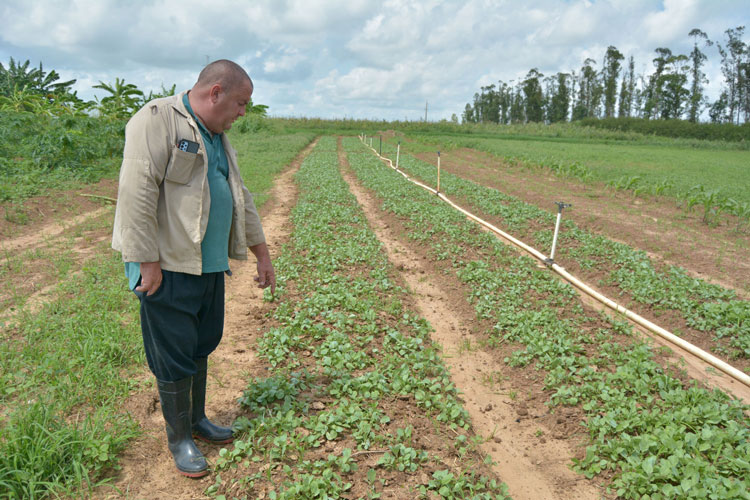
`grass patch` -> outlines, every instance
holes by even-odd
[[[256,207],[260,208],[268,199],[268,193],[276,176],[284,167],[290,163],[299,152],[314,139],[315,134],[311,132],[292,132],[288,133],[271,130],[248,131],[242,132],[245,128],[241,126],[243,122],[239,122],[239,125],[233,128],[229,135],[233,147],[237,150],[240,171],[247,188],[253,195]]]
[[[53,292],[53,299],[44,305],[38,314],[29,314],[22,309],[18,317],[3,328],[0,355],[4,361],[0,369],[0,401],[5,409],[0,418],[0,483],[10,498],[42,498],[50,494],[69,493],[97,485],[117,463],[116,455],[138,431],[137,423],[121,411],[121,402],[137,385],[136,374],[143,363],[136,305],[122,285],[122,265],[117,255],[106,251],[85,264],[79,272],[67,274]]]

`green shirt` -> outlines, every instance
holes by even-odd
[[[209,216],[205,234],[201,243],[202,273],[223,272],[229,270],[228,253],[228,247],[230,230],[232,219],[232,209],[233,201],[228,181],[228,162],[222,142],[222,134],[214,134],[207,129],[197,117],[191,107],[186,93],[183,97],[183,102],[186,108],[196,121],[203,138],[208,165],[207,179],[209,184],[210,200]],[[134,289],[140,277],[140,263],[132,262],[125,262],[125,273],[128,278],[130,289]]]
[[[230,230],[232,219],[232,208],[233,202],[228,180],[228,162],[222,141],[222,134],[214,134],[207,129],[196,116],[191,107],[186,93],[183,97],[183,102],[187,109],[197,122],[204,141],[208,163],[208,171],[207,175],[211,200],[210,205],[209,217],[204,237],[201,243],[202,261],[202,273],[227,271],[229,267],[228,256],[228,247]]]

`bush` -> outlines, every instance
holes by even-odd
[[[750,122],[739,126],[727,123],[723,124],[709,123],[697,123],[681,120],[648,120],[640,118],[607,118],[601,119],[587,118],[574,123],[585,126],[625,132],[634,132],[642,134],[679,138],[691,138],[705,140],[735,142],[750,141]]]
[[[0,201],[23,198],[39,193],[42,187],[50,187],[66,181],[95,182],[108,172],[113,162],[121,153],[124,143],[125,120],[85,116],[66,116],[60,117],[24,112],[0,111]]]

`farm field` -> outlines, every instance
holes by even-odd
[[[126,290],[119,259],[108,248],[116,184],[110,177],[82,192],[68,191],[55,202],[34,197],[26,202],[26,224],[3,221],[3,274],[12,285],[2,299],[3,366],[0,370],[0,452],[0,489],[13,485],[16,496],[42,499],[50,481],[62,497],[123,498],[596,498],[750,498],[749,406],[715,387],[716,374],[690,371],[668,351],[648,341],[620,319],[600,312],[579,298],[574,290],[390,169],[355,137],[313,136],[312,132],[248,134],[237,131],[232,136],[245,178],[261,209],[280,283],[275,298],[252,287],[252,264],[236,265],[229,284],[225,339],[212,360],[208,410],[222,423],[234,422],[242,437],[228,448],[204,447],[215,471],[200,481],[187,481],[173,475],[155,390],[142,360],[135,299]],[[659,198],[639,197],[503,161],[476,149],[454,147],[443,153],[442,190],[465,207],[547,252],[551,239],[551,205],[559,191],[576,198],[566,217],[556,260],[627,305],[747,371],[750,366],[749,272],[737,258],[748,245],[747,234],[722,223],[710,226]],[[412,176],[434,185],[431,145],[408,148],[404,137],[388,136],[382,154],[394,158],[396,139],[402,139],[401,167]],[[690,244],[706,247],[704,257],[681,258]],[[44,222],[54,209],[55,228]],[[72,351],[53,356],[63,343]],[[70,443],[84,442],[70,455]],[[25,464],[6,457],[27,457]]]
[[[589,181],[626,185],[646,192],[657,191],[661,194],[678,196],[701,184],[706,191],[719,190],[722,194],[739,202],[750,203],[750,173],[746,167],[750,153],[745,149],[735,149],[733,144],[702,143],[698,141],[686,143],[681,140],[671,140],[664,138],[655,143],[649,143],[646,138],[636,141],[605,139],[586,139],[579,137],[564,137],[496,135],[489,137],[475,137],[460,135],[413,134],[414,138],[423,143],[444,145],[449,150],[458,147],[470,148],[496,155],[509,161],[517,161],[544,165],[568,171]]]
[[[384,209],[408,220],[406,231],[410,238],[418,241],[429,248],[433,259],[445,261],[446,273],[452,272],[474,289],[467,293],[474,304],[478,320],[489,320],[489,328],[497,337],[493,343],[492,334],[486,343],[504,345],[509,341],[518,341],[528,344],[525,350],[515,351],[505,359],[513,366],[534,366],[538,369],[552,369],[545,379],[544,389],[553,389],[552,401],[574,403],[585,401],[583,408],[596,414],[598,418],[589,417],[587,424],[597,429],[592,434],[630,458],[629,445],[612,438],[618,435],[628,441],[635,435],[643,436],[644,427],[623,432],[628,425],[623,418],[624,407],[632,406],[621,399],[610,414],[605,408],[610,395],[602,395],[603,400],[594,403],[596,390],[587,392],[584,399],[574,386],[578,384],[589,385],[585,381],[591,374],[595,380],[602,376],[608,381],[602,385],[595,382],[591,387],[607,388],[606,394],[619,385],[615,380],[629,372],[638,378],[650,372],[659,377],[664,376],[679,386],[679,373],[673,379],[657,368],[655,372],[645,366],[632,370],[611,367],[623,363],[628,366],[636,357],[654,368],[652,359],[659,351],[653,353],[638,340],[626,348],[618,334],[630,336],[628,327],[622,330],[622,326],[581,309],[563,287],[557,290],[558,283],[549,283],[550,290],[540,283],[534,283],[527,273],[510,271],[508,264],[494,270],[492,262],[471,260],[466,254],[465,236],[460,236],[463,217],[451,212],[452,220],[447,214],[435,217],[445,217],[440,224],[430,226],[425,220],[429,218],[424,213],[441,210],[437,208],[417,208],[427,206],[420,198],[435,198],[425,192],[412,192],[398,191],[395,185],[404,186],[403,178],[394,173],[392,181],[372,180],[385,198]],[[613,482],[627,487],[618,490],[621,496],[632,497],[640,494],[626,493],[640,481],[642,487],[649,484],[645,489],[635,489],[642,494],[649,492],[674,491],[664,484],[659,486],[649,472],[632,470],[633,475],[625,472]],[[615,371],[605,374],[596,369],[587,374],[588,369],[573,366],[563,367],[571,361],[564,361],[568,348],[577,353],[585,353],[586,364],[591,368],[597,358],[607,360],[603,365]],[[595,476],[599,467],[607,469],[607,461],[597,454],[598,445],[588,447],[586,459],[578,464],[594,465],[588,472]],[[660,405],[665,402],[644,393],[637,395],[638,390],[631,394],[641,406],[645,400]],[[561,390],[549,385],[552,380],[577,381]],[[561,332],[569,329],[570,333],[581,336],[582,345],[573,341]],[[643,380],[656,393],[664,394],[657,386]],[[598,355],[591,347],[590,342],[603,348]],[[597,332],[603,336],[596,340],[586,330]],[[663,407],[657,413],[663,414],[678,410],[675,406],[671,411]],[[746,418],[738,412],[742,427],[747,425]],[[631,464],[635,466],[649,457],[642,455],[640,461],[636,460]],[[606,420],[612,424],[611,435],[607,430]],[[670,431],[652,428],[657,434]],[[528,261],[529,273],[533,274],[533,266]],[[550,301],[554,307],[544,306],[545,301]],[[609,322],[609,326],[600,325],[597,321]],[[542,308],[535,312],[533,304],[537,304]],[[543,325],[550,320],[549,329]],[[622,396],[630,391],[625,387]],[[668,417],[666,421],[673,421],[675,417]],[[620,462],[614,469],[624,466]],[[642,410],[636,414],[650,413]],[[552,335],[555,331],[563,336]],[[674,385],[678,393],[683,392]],[[570,368],[569,375],[563,374]],[[565,307],[573,307],[569,312]]]
[[[572,220],[577,225],[640,249],[666,262],[684,267],[696,276],[734,289],[746,297],[750,294],[750,267],[740,258],[750,246],[749,227],[743,222],[728,217],[707,225],[702,219],[701,209],[685,210],[672,197],[644,195],[634,196],[632,192],[619,191],[599,183],[586,182],[559,175],[540,167],[526,167],[476,150],[461,148],[440,153],[445,171],[495,189],[552,213],[557,210],[554,201],[566,200],[574,206],[565,212],[563,220]],[[435,165],[436,153],[432,152],[415,153],[416,157]]]
[[[678,246],[664,238],[665,231],[654,230],[653,234],[660,243],[683,259],[671,258],[675,264],[665,263],[663,258],[652,258],[639,249],[628,244],[628,236],[637,232],[643,235],[645,223],[639,214],[630,229],[621,222],[614,222],[620,227],[612,231],[613,218],[623,220],[622,214],[613,213],[607,222],[615,241],[600,234],[602,223],[586,231],[570,221],[564,226],[556,261],[591,283],[606,289],[608,295],[619,298],[629,308],[645,312],[656,323],[666,323],[668,327],[706,348],[735,360],[744,369],[750,352],[750,327],[746,320],[750,315],[750,303],[746,301],[746,281],[750,275],[734,270],[740,290],[733,290],[709,283],[697,277],[703,267],[700,262],[693,266],[693,253],[686,248],[681,253]],[[505,184],[506,175],[489,178],[488,171],[498,172],[498,165],[491,166],[483,165],[483,174],[469,163],[457,166],[455,161],[451,164],[458,175],[444,174],[441,185],[443,192],[459,201],[474,213],[504,228],[513,235],[548,253],[551,243],[555,217],[548,212],[497,190],[462,178],[462,174],[482,178],[492,185]],[[404,153],[401,165],[405,171],[433,187],[437,181],[436,168],[431,164]],[[589,203],[587,207],[601,218],[601,211],[612,210],[600,198],[596,204]],[[733,233],[738,258],[748,240]],[[528,185],[537,181],[528,175],[521,183]],[[684,268],[686,264],[697,269],[692,274]],[[394,158],[393,144],[385,150]],[[555,208],[553,203],[549,197],[546,204]],[[706,337],[713,329],[715,335]],[[575,204],[582,200],[578,195]]]

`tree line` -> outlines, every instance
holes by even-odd
[[[696,28],[687,35],[693,39],[693,48],[689,54],[675,54],[668,48],[660,47],[655,50],[656,56],[653,60],[653,72],[647,75],[636,73],[633,55],[627,59],[616,47],[609,45],[599,68],[595,59],[587,58],[579,70],[545,76],[536,68],[529,70],[524,79],[516,83],[503,81],[483,87],[474,96],[473,103],[467,103],[462,116],[464,123],[493,123],[508,124],[534,122],[552,123],[597,118],[638,118],[648,120],[685,120],[697,123],[706,109],[711,123],[750,123],[750,44],[743,41],[745,26],[725,30],[726,39],[723,43],[710,40],[705,32]],[[715,46],[721,59],[723,82],[721,94],[714,102],[709,102],[705,90],[708,80],[703,70],[708,59],[707,48]]]

